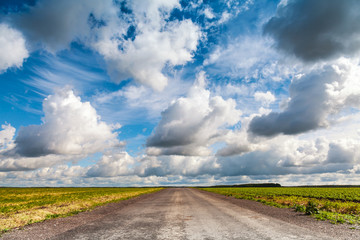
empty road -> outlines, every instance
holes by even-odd
[[[54,224],[55,232],[50,235],[51,229],[47,225],[48,230],[44,236],[40,234],[41,223],[35,227],[12,233],[3,235],[4,239],[39,239],[43,238],[50,239],[145,239],[153,240],[158,239],[271,239],[333,239],[322,233],[312,230],[246,209],[225,199],[198,190],[186,188],[177,188],[173,189],[166,189],[146,197],[119,209],[115,210],[100,217],[81,222],[73,220],[75,225],[62,229],[61,222]]]

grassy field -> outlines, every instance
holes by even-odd
[[[92,209],[97,206],[103,205],[107,203],[114,202],[161,190],[161,188],[0,188],[0,233],[16,227],[20,227],[32,223],[41,221],[52,218],[59,217],[69,216],[74,214]]]
[[[335,188],[283,187],[272,188],[272,187],[263,188],[243,187],[235,187],[233,188],[199,188],[203,190],[242,199],[254,200],[272,206],[284,208],[293,208],[297,211],[307,213],[305,214],[313,215],[320,220],[329,220],[333,223],[346,223],[358,225],[360,224],[360,188]]]

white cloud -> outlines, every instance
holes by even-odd
[[[148,156],[142,159],[139,166],[135,170],[136,174],[142,177],[153,176],[177,176],[184,177],[188,176],[193,177],[210,174],[216,174],[220,166],[216,162],[216,158],[211,156],[185,156],[173,155],[171,156]]]
[[[125,125],[128,124],[132,124],[146,121],[156,124],[161,116],[161,112],[167,108],[170,104],[173,101],[187,93],[189,88],[191,87],[191,82],[187,81],[182,81],[178,78],[174,78],[169,83],[161,93],[161,94],[148,87],[141,85],[140,86],[128,85],[115,92],[103,92],[96,95],[93,101],[95,107],[103,118],[119,121]],[[121,108],[118,108],[120,104]]]
[[[0,138],[0,153],[3,151],[5,151],[13,148],[14,147],[14,143],[13,138],[14,138],[16,129],[9,124],[3,124],[2,126],[1,124]]]
[[[128,175],[132,175],[134,172],[132,168],[132,166],[135,162],[133,158],[126,152],[121,152],[119,153],[112,153],[114,154],[109,153],[102,156],[101,160],[96,163],[96,164],[91,166],[88,170],[86,174],[87,177],[111,177]]]
[[[270,40],[257,35],[251,36],[241,36],[228,42],[225,46],[217,46],[204,62],[207,72],[214,74],[219,74],[223,76],[227,76],[235,79],[242,78],[247,81],[251,80],[255,80],[258,82],[262,80],[280,82],[290,77],[296,70],[299,64],[291,59],[286,59],[282,56],[281,56],[272,48],[273,42]]]
[[[162,72],[164,67],[168,64],[171,66],[181,65],[186,63],[192,59],[192,53],[196,50],[201,34],[199,27],[189,20],[166,22],[161,12],[163,5],[156,5],[154,1],[148,9],[134,9],[137,17],[136,34],[135,39],[124,40],[114,36],[120,36],[117,33],[104,27],[101,31],[99,40],[93,44],[99,53],[103,55],[108,65],[108,71],[110,75],[115,82],[120,82],[127,79],[132,78],[141,83],[150,86],[154,89],[160,91],[167,85],[168,78]],[[165,8],[164,11],[169,11],[171,8]]]
[[[205,18],[213,19],[215,17],[214,13],[213,13],[211,8],[205,8],[203,12],[205,13],[203,14],[207,17]]]
[[[76,157],[68,155],[57,155],[53,154],[39,157],[25,157],[8,154],[6,152],[2,155],[0,155],[0,172],[21,171],[27,171],[39,169],[41,168],[53,166],[58,164],[62,164],[68,161],[77,160],[82,157],[85,157],[85,155],[78,156]]]
[[[258,92],[255,92],[254,96],[256,101],[257,101],[261,102],[264,106],[268,106],[276,100],[274,95],[269,91],[265,92],[261,92],[257,91]]]
[[[0,73],[6,70],[11,67],[21,67],[23,63],[24,59],[28,58],[29,54],[25,44],[25,40],[22,34],[18,31],[9,27],[9,26],[0,22]]]
[[[78,41],[100,53],[107,63],[108,73],[113,81],[117,83],[131,78],[142,84],[150,86],[154,89],[161,91],[167,84],[168,78],[164,72],[164,68],[185,64],[192,60],[193,53],[196,49],[201,35],[201,29],[189,19],[168,21],[171,11],[175,8],[181,8],[178,0],[164,1],[134,1],[118,3],[110,0],[100,1],[93,0],[83,1],[76,1],[66,0],[59,2],[55,0],[40,0],[25,12],[9,15],[9,21],[24,33],[35,50],[40,46],[53,53],[69,48],[72,42]],[[124,7],[128,8],[128,12],[120,10]]]
[[[120,143],[117,139],[117,134],[113,132],[112,127],[101,121],[94,108],[87,102],[81,102],[80,97],[75,96],[72,90],[67,89],[63,89],[57,91],[54,95],[50,95],[44,100],[43,105],[44,116],[42,125],[33,125],[20,128],[18,135],[15,141],[16,145],[15,152],[23,156],[34,157],[52,154],[72,155],[93,153],[119,145]]]
[[[236,102],[232,99],[225,100],[218,96],[211,97],[209,91],[205,89],[205,79],[204,72],[199,74],[197,81],[191,89],[186,97],[182,97],[173,102],[162,114],[162,118],[152,134],[147,140],[148,152],[154,154],[163,154],[172,155],[176,154],[185,155],[206,155],[211,152],[207,147],[217,141],[220,137],[228,132],[226,127],[235,125],[240,120],[241,111],[236,109]]]

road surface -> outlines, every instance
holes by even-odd
[[[152,240],[157,239],[197,239],[274,239],[278,240],[283,239],[333,239],[330,237],[318,232],[265,215],[244,208],[224,199],[219,198],[211,194],[194,189],[184,188],[175,188],[173,189],[166,189],[121,208],[94,220],[82,223],[76,223],[79,225],[63,231],[58,229],[55,235],[45,237],[49,239],[146,239]],[[37,230],[29,230],[24,229],[22,236]],[[4,239],[11,239],[14,235],[8,235],[3,235]],[[42,238],[33,234],[28,235],[37,238]],[[61,229],[61,224],[56,226]],[[33,237],[26,237],[27,240]]]

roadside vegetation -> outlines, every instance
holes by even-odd
[[[53,218],[69,216],[74,214],[92,209],[98,206],[131,198],[141,195],[161,190],[161,188],[0,188],[0,233],[5,232],[13,228],[19,227],[36,222],[38,222]]]
[[[253,200],[272,206],[283,208],[292,208],[299,212],[304,212],[305,214],[312,215],[319,220],[328,220],[332,223],[348,223],[358,227],[360,224],[360,188],[353,188],[349,187],[345,188],[303,187],[269,187],[265,188],[259,187],[233,187],[231,188],[199,188],[203,190],[216,193],[241,199]]]

